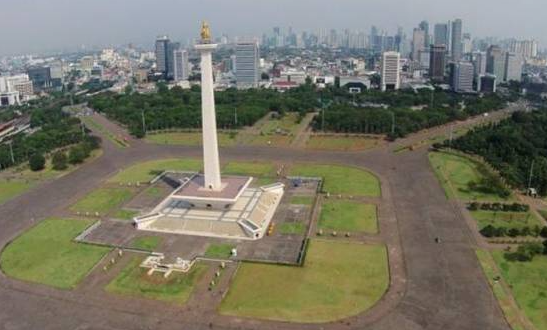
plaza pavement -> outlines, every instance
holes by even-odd
[[[0,329],[377,329],[381,330],[447,329],[509,329],[483,274],[473,249],[477,244],[464,218],[446,198],[430,167],[425,150],[395,154],[384,148],[362,153],[326,152],[254,147],[234,147],[221,150],[221,160],[262,160],[342,164],[366,168],[377,174],[382,182],[382,200],[380,212],[380,232],[387,246],[390,260],[390,288],[382,300],[370,310],[360,315],[337,322],[319,325],[281,323],[222,316],[191,302],[183,308],[141,299],[133,299],[109,294],[101,290],[89,290],[89,281],[101,283],[101,279],[92,277],[85,280],[81,288],[71,291],[58,290],[41,285],[25,283],[0,275]],[[40,185],[28,192],[0,206],[0,247],[4,247],[11,240],[37,222],[49,216],[62,213],[65,208],[97,187],[108,177],[120,169],[137,162],[166,157],[196,157],[201,155],[201,147],[161,146],[134,142],[130,148],[118,149],[105,139],[102,157],[57,180]],[[435,243],[435,237],[441,238],[441,243]]]

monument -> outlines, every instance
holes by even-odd
[[[203,159],[204,168],[203,173],[197,173],[179,178],[179,184],[172,193],[148,214],[134,218],[137,229],[194,235],[244,239],[258,239],[264,235],[284,193],[284,184],[278,183],[251,189],[252,176],[221,176],[216,121],[212,53],[218,45],[212,43],[209,25],[205,21],[201,28],[201,42],[194,47],[201,53],[201,80]],[[169,175],[168,171],[163,175]]]

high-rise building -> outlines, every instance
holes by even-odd
[[[400,53],[396,52],[386,52],[382,54],[381,73],[381,91],[392,90],[396,90],[400,88]]]
[[[474,68],[471,62],[456,62],[451,64],[451,84],[453,91],[457,92],[468,93],[473,91]]]
[[[429,75],[431,80],[437,82],[442,82],[444,81],[446,62],[446,45],[442,44],[438,45],[431,45],[430,56]]]
[[[422,30],[416,27],[413,31],[412,50],[412,60],[418,62],[420,61],[419,55],[420,53],[421,52],[425,50],[425,31]]]
[[[27,72],[28,75],[33,84],[34,91],[39,91],[50,88],[52,83],[51,80],[51,74],[50,67],[34,67],[28,69]]]
[[[494,93],[496,92],[497,80],[496,76],[486,73],[488,74],[482,75],[479,77],[478,90],[483,93]]]
[[[486,72],[496,76],[496,83],[499,83],[504,80],[505,74],[505,56],[503,50],[499,46],[495,45],[491,45],[488,49],[487,54],[487,63]]]
[[[464,33],[463,35],[462,46],[463,54],[468,54],[472,52],[472,44],[471,35],[468,33]]]
[[[167,59],[166,57],[167,62],[166,77],[169,81],[170,80],[174,79],[175,69],[175,61],[174,57],[175,51],[180,49],[180,43],[174,43],[170,42],[167,47]]]
[[[424,37],[424,48],[426,48],[427,49],[430,45],[431,41],[430,43],[429,26],[429,25],[428,21],[423,20],[419,25],[419,28],[424,31],[425,36]]]
[[[505,64],[504,81],[508,82],[509,81],[521,81],[522,77],[522,65],[523,67],[521,56],[511,52],[507,52],[505,58]]]
[[[485,52],[474,52],[472,58],[473,56],[473,61],[475,72],[475,77],[478,77],[485,74],[486,73],[487,61],[487,57]]]
[[[180,49],[174,51],[174,73],[173,78],[175,81],[179,81],[188,80],[188,69],[189,71],[188,62],[188,52],[185,50],[180,50]]]
[[[448,25],[444,23],[438,23],[440,24],[435,24],[434,29],[434,44],[437,45],[444,45],[448,48],[449,40],[449,32]]]
[[[451,59],[456,62],[460,61],[462,57],[463,50],[462,37],[462,19],[457,19],[452,22],[451,37],[451,45],[452,43],[451,52]]]
[[[238,43],[236,46],[236,80],[238,88],[254,88],[258,87],[260,77],[259,64],[259,53],[258,44],[254,43]]]
[[[82,70],[90,72],[91,70],[95,64],[95,60],[93,56],[85,56],[80,59],[80,66]]]
[[[162,73],[166,76],[167,75],[168,61],[167,57],[170,40],[167,36],[161,36],[157,38],[155,45],[156,65],[156,71]]]

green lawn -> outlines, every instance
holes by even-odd
[[[80,118],[84,123],[86,125],[94,128],[103,134],[109,140],[115,145],[120,148],[124,148],[129,146],[129,145],[124,139],[122,136],[117,136],[101,124],[93,119],[92,117],[88,116],[84,116]]]
[[[231,250],[236,247],[235,246],[230,244],[210,244],[207,248],[207,249],[204,256],[207,258],[220,259],[226,259],[230,258],[231,254]]]
[[[377,210],[375,205],[359,203],[354,201],[338,200],[329,199],[323,201],[319,222],[319,229],[349,232],[362,232],[374,234],[378,232],[377,215]]]
[[[290,176],[322,177],[324,179],[323,190],[332,194],[340,194],[379,197],[381,193],[380,183],[377,177],[368,171],[352,167],[348,167],[333,165],[296,164],[290,168]]]
[[[110,249],[108,248],[72,242],[71,240],[93,223],[92,221],[51,219],[47,219],[23,234],[6,247],[0,258],[0,264],[4,273],[15,278],[27,281],[40,283],[63,289],[70,289],[76,286]]]
[[[290,200],[290,204],[299,205],[307,205],[309,206],[313,204],[315,198],[312,196],[292,196]]]
[[[120,209],[114,213],[113,218],[123,220],[131,220],[141,212],[132,210],[125,209]]]
[[[143,237],[138,237],[133,240],[131,244],[132,249],[133,248],[150,251],[154,251],[161,243],[162,240],[161,237],[155,236],[141,236]]]
[[[118,207],[131,198],[133,194],[132,190],[127,188],[99,188],[86,196],[71,207],[70,209],[75,212],[88,212],[93,213],[97,212],[100,214],[106,214],[115,208]]]
[[[265,122],[263,126],[259,130],[265,134],[275,134],[279,130],[286,133],[290,133],[295,134],[298,128],[298,122],[299,114],[295,112],[289,112],[291,113],[286,113],[283,117],[269,120]]]
[[[511,229],[511,228],[520,229],[527,227],[532,228],[536,226],[543,227],[543,222],[530,212],[496,212],[479,210],[470,212],[475,220],[477,221],[480,229],[482,229],[488,225],[491,225],[495,227]]]
[[[547,210],[538,210],[538,211],[543,218],[547,221]]]
[[[547,256],[537,256],[530,262],[509,261],[505,259],[503,251],[494,251],[492,254],[500,270],[505,281],[510,285],[513,295],[519,306],[537,329],[547,329]]]
[[[120,273],[114,280],[107,285],[106,290],[112,293],[158,300],[181,305],[185,304],[189,298],[196,284],[207,269],[206,265],[196,263],[188,273],[172,273],[166,280],[161,273],[155,273],[151,276],[147,275],[147,269],[139,268],[143,258],[138,257],[134,257],[131,261]]]
[[[488,175],[494,175],[489,173],[484,173],[479,164],[465,157],[441,152],[433,152],[429,154],[429,159],[432,166],[445,191],[448,198],[456,198],[464,200],[491,201],[504,201],[508,199],[503,197],[491,189],[492,187],[487,184],[480,184],[485,181]],[[479,184],[477,188],[471,189],[469,184],[474,182]]]
[[[355,243],[315,240],[311,240],[303,267],[284,266],[253,263],[243,263],[239,269],[225,298],[222,302],[219,310],[221,314],[293,322],[323,323],[337,320],[361,313],[376,304],[388,288],[389,274],[386,250],[384,246],[373,246]]]
[[[303,223],[299,222],[290,222],[292,223],[284,222],[286,223],[282,223],[277,226],[277,230],[282,234],[291,234],[302,235],[306,233],[306,227]]]
[[[174,145],[197,146],[202,145],[202,134],[199,132],[171,132],[167,133],[148,134],[145,139],[148,142],[157,144]],[[237,134],[222,133],[221,132],[217,133],[219,146],[224,147],[231,146],[235,145]]]
[[[508,323],[511,325],[511,329],[516,330],[522,330],[526,329],[519,316],[520,312],[517,306],[511,302],[511,292],[504,287],[500,281],[496,281],[495,278],[500,275],[497,270],[495,262],[490,253],[486,250],[476,250],[476,254],[478,258],[484,273]]]
[[[247,175],[257,177],[276,177],[276,170],[275,165],[271,163],[257,162],[230,162],[224,166],[222,170],[223,174],[240,175]]]
[[[151,180],[160,173],[166,170],[193,171],[199,171],[202,167],[202,161],[197,159],[188,158],[184,159],[169,159],[155,160],[136,164],[125,169],[109,179],[109,182],[120,183],[126,183],[147,182]]]
[[[369,149],[374,148],[382,144],[383,140],[379,138],[352,137],[338,136],[311,136],[307,143],[306,148],[313,149],[321,150],[338,151],[360,151]]]
[[[25,192],[34,186],[34,182],[31,182],[23,180],[12,180],[8,181],[2,180],[0,183],[0,205],[7,201]]]

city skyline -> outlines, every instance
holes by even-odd
[[[526,16],[526,24],[508,24],[514,21],[514,8],[506,1],[485,1],[478,3],[467,0],[447,6],[448,2],[427,0],[411,4],[401,1],[395,5],[348,0],[343,1],[343,5],[319,0],[304,0],[295,4],[286,0],[274,3],[253,4],[255,14],[245,18],[245,24],[231,18],[241,14],[250,4],[250,0],[238,0],[227,2],[211,1],[197,5],[184,1],[163,0],[154,4],[169,9],[160,20],[150,13],[150,6],[142,0],[132,1],[123,0],[108,4],[103,0],[93,1],[85,0],[74,4],[65,0],[39,1],[18,1],[8,0],[3,5],[0,15],[0,28],[3,44],[0,55],[7,55],[80,49],[83,44],[88,48],[130,43],[148,45],[158,34],[169,34],[173,40],[186,40],[196,35],[195,22],[205,18],[214,23],[214,36],[222,34],[259,37],[263,32],[269,32],[273,26],[292,27],[296,30],[314,31],[323,28],[330,28],[368,31],[372,25],[393,34],[400,25],[408,36],[421,20],[427,20],[431,26],[459,18],[463,20],[465,33],[471,33],[473,37],[512,37],[538,40],[543,47],[547,42],[547,37],[541,34],[542,8],[547,6],[536,0],[526,0],[519,2],[519,14]],[[485,25],[484,13],[496,18]],[[275,9],[283,6],[292,10],[280,12]],[[28,28],[21,22],[34,22]],[[17,31],[16,35],[4,31]],[[101,24],[96,24],[98,17]],[[467,8],[475,8],[471,12]]]

